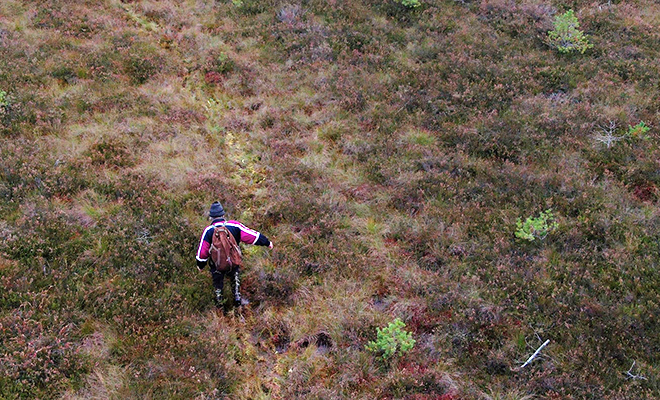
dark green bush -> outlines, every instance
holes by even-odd
[[[129,78],[132,84],[137,85],[143,84],[148,80],[157,74],[162,72],[166,65],[166,61],[160,53],[159,49],[149,44],[142,41],[135,43],[123,43],[123,38],[118,44],[123,57],[122,63],[124,71]],[[127,45],[125,49],[122,46]]]

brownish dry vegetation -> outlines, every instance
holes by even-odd
[[[408,8],[393,0],[342,1],[206,0],[1,0],[0,17],[0,398],[361,399],[648,399],[660,397],[660,275],[660,191],[660,4],[651,0],[598,2],[537,0],[422,0],[419,8]],[[232,215],[272,237],[277,249],[247,248],[243,292],[253,302],[243,318],[215,314],[209,275],[195,270],[194,255],[209,203],[219,198]],[[561,54],[547,44],[555,16],[573,8],[593,47],[582,54]],[[399,317],[417,342],[411,351],[384,362],[364,348],[380,328]],[[543,240],[526,241],[516,237],[516,222],[551,208],[560,226]],[[550,342],[528,366],[518,368],[548,338]],[[645,135],[628,129],[642,122],[651,128]]]

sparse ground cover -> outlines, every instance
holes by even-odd
[[[660,123],[660,5],[650,1],[567,4],[534,0],[321,2],[233,1],[3,1],[0,7],[0,398],[408,398],[412,399],[659,398],[660,236],[658,127]],[[247,249],[243,288],[252,302],[243,319],[214,313],[209,278],[194,268],[194,251],[209,203],[220,198],[231,214],[259,228],[276,242],[277,250]],[[592,47],[581,52],[559,53],[548,36],[556,18],[572,9]],[[368,348],[381,329],[399,318],[415,346],[384,361]],[[517,238],[517,222],[541,215],[552,209],[552,228],[536,241]],[[525,368],[518,368],[549,338],[549,344]]]

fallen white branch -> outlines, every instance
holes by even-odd
[[[616,129],[616,124],[614,121],[610,121],[609,128],[604,127],[600,127],[603,132],[602,134],[595,134],[594,139],[599,142],[604,143],[608,149],[615,143],[625,138],[623,136],[619,136],[615,135]]]
[[[632,371],[635,365],[636,361],[633,361],[633,363],[629,370],[627,371],[626,372],[627,377],[630,379],[636,380],[637,379],[644,380],[648,380],[647,378],[641,375],[636,375],[632,374],[631,370]]]
[[[548,339],[535,351],[523,365],[518,368],[521,369],[523,368],[531,362],[539,353],[550,341],[549,339]]]

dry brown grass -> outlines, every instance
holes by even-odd
[[[257,0],[231,2],[155,0],[92,2],[4,0],[0,5],[0,90],[8,93],[0,118],[0,359],[0,398],[328,398],[401,399],[657,398],[657,265],[659,179],[657,174],[658,64],[657,6],[651,2],[573,5],[595,48],[582,55],[558,55],[543,42],[553,16],[563,6],[537,1],[426,2],[413,11],[394,1],[287,4]],[[194,269],[194,254],[210,200],[221,199],[231,215],[273,238],[276,250],[245,249],[244,292],[253,302],[243,315],[218,315],[212,308],[209,276]],[[418,341],[411,353],[383,362],[364,349],[378,328],[399,317]],[[524,243],[515,239],[515,221],[552,207],[561,226],[542,242]],[[646,121],[651,138],[625,138],[608,149],[593,139],[594,132],[612,121],[622,138],[628,126]],[[533,350],[537,336],[552,339],[542,358],[521,372],[512,369]],[[622,375],[633,359],[646,380],[627,381]]]

